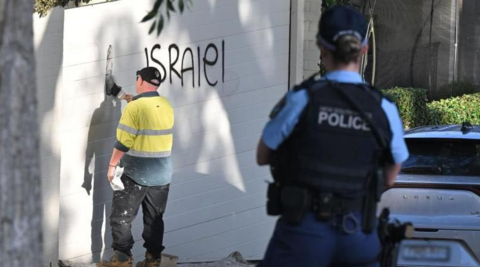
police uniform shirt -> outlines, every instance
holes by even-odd
[[[295,127],[301,114],[309,102],[309,96],[307,90],[301,90],[295,91],[291,90],[286,95],[285,106],[280,110],[276,116],[269,121],[263,130],[262,139],[266,146],[272,150],[276,150],[289,136]],[[384,98],[381,103],[381,106],[387,116],[393,137],[390,144],[390,148],[393,160],[395,164],[404,162],[408,158],[409,153],[404,140],[403,126],[396,105]],[[322,79],[334,82],[360,84],[364,83],[360,73],[349,71],[333,71],[326,74]],[[355,123],[351,123],[353,128]]]
[[[119,164],[124,167],[124,174],[140,185],[149,186],[159,186],[169,184],[172,178],[173,168],[171,154],[173,139],[174,112],[169,102],[166,98],[162,97],[156,92],[147,92],[134,97],[134,101],[130,102],[124,110],[117,129],[117,141],[114,147],[126,153]]]

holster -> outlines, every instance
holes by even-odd
[[[296,225],[300,223],[308,210],[311,206],[311,195],[308,189],[302,187],[292,186],[284,186],[281,191],[281,200],[282,216],[288,223]]]
[[[267,191],[267,204],[266,206],[267,210],[267,214],[273,216],[281,215],[282,213],[281,196],[281,191],[282,187],[279,182],[275,182],[273,183],[269,183]]]
[[[380,200],[382,192],[383,192],[384,178],[383,170],[379,168],[379,169],[373,172],[367,180],[366,189],[362,211],[362,231],[367,234],[371,233],[375,229],[376,225],[376,220],[377,204]]]

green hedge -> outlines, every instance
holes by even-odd
[[[429,120],[428,124],[460,124],[466,120],[472,124],[480,124],[480,94],[478,93],[476,94],[469,94],[458,97],[449,98],[431,102],[426,105],[429,110]]]
[[[399,110],[405,128],[412,128],[424,125],[429,124],[429,112],[427,108],[427,92],[425,89],[407,88],[402,88],[397,87],[383,90],[382,91],[385,95],[394,102],[395,102]]]
[[[396,103],[400,113],[405,128],[412,128],[425,125],[456,124],[460,124],[465,121],[475,124],[480,124],[480,93],[472,94],[466,94],[462,96],[439,100],[427,103],[427,90],[423,89],[407,88],[402,88],[396,87],[396,88],[381,90],[386,96]]]

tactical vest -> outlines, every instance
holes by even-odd
[[[367,85],[316,81],[309,84],[295,88],[294,90],[307,90],[309,95],[309,102],[293,132],[274,153],[271,166],[274,179],[278,182],[289,185],[300,185],[319,191],[351,196],[364,195],[366,177],[376,170],[380,160],[384,160],[388,153],[382,151],[369,126],[362,118],[359,112],[346,101],[336,90],[342,90],[348,94],[370,118],[386,143],[390,144],[392,134],[388,119],[381,106],[383,95],[377,90]]]

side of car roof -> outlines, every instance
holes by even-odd
[[[472,125],[468,123],[464,123],[462,124],[441,125],[427,126],[423,126],[411,129],[405,131],[405,138],[434,138],[473,139],[480,139],[480,125]]]

